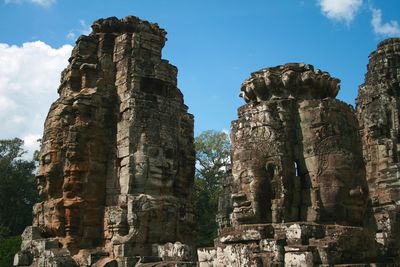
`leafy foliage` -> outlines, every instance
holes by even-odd
[[[215,220],[218,207],[218,200],[221,189],[220,180],[226,176],[226,169],[230,162],[230,144],[228,135],[226,133],[209,130],[201,133],[195,140],[196,154],[196,172],[194,194],[194,201],[197,218],[197,225],[196,246],[201,247],[212,246],[214,238],[217,236],[217,224]]]
[[[3,239],[0,238],[0,267],[6,267],[13,266],[13,263],[14,255],[19,251],[21,243],[21,237],[19,236],[14,236]]]
[[[21,234],[24,228],[31,223],[32,217],[31,213],[33,204],[38,200],[33,172],[35,169],[35,162],[23,159],[22,156],[25,153],[22,147],[24,142],[20,139],[16,138],[14,139],[0,140],[0,229],[4,236],[12,236]]]

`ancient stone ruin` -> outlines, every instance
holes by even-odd
[[[376,239],[384,248],[388,257],[398,257],[400,245],[400,120],[400,38],[392,38],[379,43],[377,50],[370,54],[368,67],[368,71],[365,77],[365,83],[359,87],[359,91],[356,108],[361,130],[366,174],[373,212],[373,223],[376,230]]]
[[[339,80],[330,76],[327,72],[316,70],[310,65],[294,63],[272,68],[263,69],[254,73],[242,84],[241,95],[248,103],[238,109],[239,118],[232,123],[231,139],[232,143],[232,178],[230,182],[232,212],[220,217],[229,218],[228,222],[220,223],[221,227],[215,248],[199,249],[200,266],[230,266],[313,266],[319,264],[341,264],[370,262],[375,261],[378,251],[373,230],[365,227],[364,222],[368,201],[368,192],[362,156],[362,146],[358,131],[358,123],[353,109],[348,105],[334,98],[339,90]]]
[[[166,32],[158,26],[131,16],[120,20],[116,18],[101,19],[94,22],[91,34],[78,38],[67,68],[63,71],[58,99],[51,107],[46,121],[40,154],[40,165],[37,176],[38,189],[43,201],[34,205],[33,224],[24,230],[21,251],[15,255],[14,266],[49,267],[91,266],[98,267],[165,266],[195,266],[206,267],[239,266],[396,266],[400,260],[400,93],[400,39],[389,39],[379,44],[378,50],[371,54],[365,84],[360,86],[356,109],[335,98],[339,90],[340,80],[308,64],[291,63],[254,72],[242,85],[240,95],[247,103],[238,109],[239,118],[231,123],[232,161],[231,175],[223,182],[218,215],[219,233],[213,248],[199,248],[196,256],[193,242],[195,220],[191,203],[195,161],[193,138],[193,116],[188,113],[176,81],[177,69],[161,58],[161,50],[166,40]]]
[[[400,38],[384,40],[371,55],[365,83],[360,86],[356,109],[334,98],[338,92],[340,81],[310,65],[294,63],[257,71],[241,85],[241,96],[248,103],[238,109],[239,119],[232,122],[232,176],[224,182],[217,220],[219,224],[219,235],[213,248],[198,248],[198,259],[201,267],[220,266],[398,266],[400,259],[400,149],[399,117],[400,103],[399,97],[400,83]]]
[[[194,260],[192,236],[194,217],[191,202],[191,190],[194,174],[193,116],[187,112],[181,92],[176,86],[177,69],[161,58],[161,50],[166,40],[166,32],[155,24],[142,21],[135,17],[127,17],[121,20],[115,18],[101,19],[93,23],[91,35],[79,37],[69,60],[70,64],[62,73],[61,84],[58,90],[60,97],[51,107],[46,120],[40,155],[40,167],[37,175],[38,189],[43,201],[34,206],[33,226],[27,228],[23,234],[22,251],[16,255],[14,265],[19,266],[132,266],[138,262],[155,261],[187,261]]]

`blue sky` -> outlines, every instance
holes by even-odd
[[[353,106],[358,87],[363,81],[369,54],[375,49],[378,42],[388,37],[400,37],[400,0],[266,0],[262,1],[216,0],[145,0],[141,1],[131,0],[96,1],[92,0],[76,1],[68,0],[0,0],[0,138],[20,137],[26,141],[26,148],[33,151],[37,146],[35,140],[41,137],[44,120],[50,105],[56,99],[61,69],[67,66],[67,60],[75,40],[81,34],[89,34],[90,24],[97,18],[113,16],[121,17],[132,15],[157,23],[168,32],[168,40],[163,51],[163,57],[179,68],[178,85],[183,93],[190,112],[195,115],[195,133],[210,129],[229,131],[231,121],[237,117],[236,109],[245,102],[238,97],[240,85],[252,72],[262,68],[292,62],[303,62],[311,64],[342,80],[339,98]]]

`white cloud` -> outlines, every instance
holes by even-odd
[[[38,139],[42,138],[42,136],[38,134],[29,134],[27,135],[22,137],[22,138],[24,141],[24,145],[26,150],[29,151],[29,155],[30,154],[34,151],[39,149],[40,144],[38,141]]]
[[[0,139],[11,138],[18,137],[25,140],[25,146],[32,154],[32,150],[37,149],[38,145],[34,141],[42,135],[44,119],[52,102],[58,98],[57,89],[59,85],[60,73],[68,64],[67,60],[71,54],[72,46],[66,45],[56,49],[40,41],[24,43],[22,46],[11,45],[0,43]]]
[[[56,0],[30,0],[30,2],[31,2],[38,5],[45,7],[48,7],[54,4],[55,4]]]
[[[86,35],[90,34],[91,30],[91,28],[90,26],[86,24],[85,20],[81,19],[79,20],[80,28],[78,29],[74,29],[70,30],[66,36],[67,39],[75,41],[77,37],[77,36],[82,35]]]
[[[363,0],[318,0],[318,4],[320,7],[323,14],[330,19],[347,22],[345,23],[349,24],[353,20],[357,12],[363,4]]]
[[[371,8],[372,13],[372,17],[371,24],[373,28],[374,33],[389,36],[396,36],[400,35],[400,29],[399,25],[397,21],[393,20],[387,23],[382,23],[382,13],[381,9]]]
[[[5,0],[3,1],[7,4],[13,3],[11,4],[22,4],[22,3],[26,2],[37,5],[43,7],[47,8],[56,3],[56,0]]]
[[[0,95],[0,112],[4,112],[8,110],[12,110],[16,108],[16,103],[11,99],[5,96]]]

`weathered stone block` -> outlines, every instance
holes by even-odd
[[[260,232],[256,229],[242,229],[235,232],[230,233],[232,234],[222,236],[219,241],[222,243],[230,243],[244,241],[257,241],[262,239],[262,236]]]
[[[310,266],[314,266],[314,264],[312,252],[287,252],[289,253],[285,253],[285,267]]]
[[[168,243],[161,245],[155,244],[153,245],[157,251],[156,255],[162,259],[164,261],[189,261],[193,260],[194,257],[193,252],[194,254],[193,248],[179,242],[174,242],[176,243]]]

